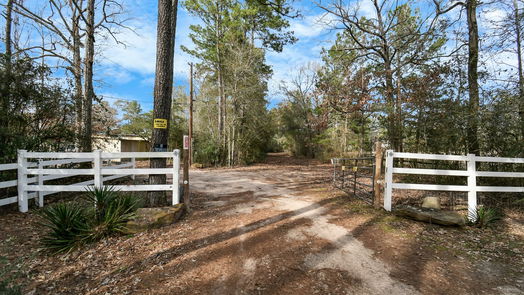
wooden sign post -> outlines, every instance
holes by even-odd
[[[189,165],[191,166],[193,162],[193,148],[192,144],[193,134],[193,103],[194,99],[193,80],[193,65],[194,64],[190,63],[190,85],[189,106],[189,114],[188,131],[189,135],[188,137],[189,143],[188,147],[189,153]]]
[[[384,152],[384,150],[381,142],[376,142],[375,147],[375,161],[374,180],[374,184],[373,182],[374,189],[373,204],[375,208],[380,208],[381,206],[381,196],[382,188],[381,183],[383,183],[381,177],[382,179],[382,164]]]
[[[183,201],[186,207],[186,210],[189,210],[190,202],[189,181],[189,150],[190,144],[188,135],[184,135],[183,140]]]

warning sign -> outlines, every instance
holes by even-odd
[[[188,135],[184,135],[183,138],[183,148],[184,150],[188,150],[190,145],[189,138],[189,136]]]
[[[154,129],[167,129],[167,119],[154,119]]]
[[[353,172],[357,172],[358,171],[358,167],[356,166],[355,166],[352,168]]]

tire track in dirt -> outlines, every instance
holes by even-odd
[[[390,277],[389,267],[384,263],[373,257],[373,251],[368,249],[345,228],[328,222],[333,216],[326,213],[327,209],[315,203],[313,199],[299,190],[300,180],[304,177],[299,172],[293,173],[279,173],[264,171],[248,171],[213,170],[209,171],[196,171],[192,173],[192,188],[197,191],[211,196],[218,199],[222,196],[247,192],[253,192],[255,199],[249,202],[237,204],[234,209],[223,213],[230,216],[236,214],[250,214],[256,210],[269,210],[277,212],[302,212],[291,217],[290,220],[305,218],[311,221],[310,225],[306,225],[296,228],[280,237],[275,238],[283,243],[279,247],[285,247],[285,241],[295,241],[307,242],[313,240],[321,240],[330,244],[329,249],[308,252],[301,265],[310,272],[328,269],[345,272],[362,282],[345,290],[349,293],[362,294],[419,294],[413,287],[400,282]],[[243,243],[247,234],[244,223],[240,223],[243,232],[239,237],[240,241],[238,253],[239,265],[243,273],[236,283],[237,291],[241,290],[247,280],[255,274],[259,259],[250,256],[244,248]],[[272,180],[271,174],[278,175],[278,185]],[[311,206],[312,210],[302,210]]]

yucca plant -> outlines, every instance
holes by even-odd
[[[85,201],[87,203],[87,207],[91,209],[88,212],[92,214],[92,220],[95,224],[101,219],[104,214],[105,210],[109,207],[113,200],[117,198],[118,192],[111,187],[105,187],[100,188],[96,188],[89,189],[86,193],[81,196],[81,200]]]
[[[43,220],[42,224],[49,230],[42,239],[42,243],[47,249],[56,254],[61,253],[66,253],[83,244],[96,241],[112,234],[124,232],[127,221],[134,217],[136,211],[140,206],[140,200],[137,196],[129,194],[122,194],[110,187],[90,189],[83,197],[83,202],[58,203],[44,208],[39,212]]]
[[[486,228],[490,226],[497,221],[502,219],[503,216],[500,211],[494,208],[484,207],[485,206],[480,206],[476,209],[475,213],[477,217],[476,221],[472,224],[474,225],[481,228]]]
[[[48,231],[41,240],[44,247],[54,253],[65,253],[70,251],[81,244],[83,243],[83,238],[90,230],[88,223],[86,211],[81,205],[75,202],[69,202],[67,203],[57,203],[44,208],[39,213],[43,220],[42,225],[48,229]]]
[[[136,211],[140,206],[139,198],[134,195],[126,194],[121,194],[112,187],[104,187],[102,188],[95,188],[88,191],[84,198],[91,206],[90,214],[92,217],[90,223],[90,229],[88,233],[84,238],[89,241],[95,241],[112,234],[124,232],[127,221],[134,217]]]

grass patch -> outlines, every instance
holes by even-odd
[[[346,200],[342,200],[343,204],[344,207],[353,213],[362,214],[375,214],[378,212],[372,206],[368,204],[361,201],[353,200],[348,201]]]
[[[406,225],[408,224],[406,220],[402,218],[395,215],[383,214],[375,219],[373,223],[379,227],[383,231],[389,233],[394,233],[397,235],[402,236],[407,238],[411,238],[415,236],[415,235],[411,233],[406,231]]]
[[[14,286],[10,285],[7,281],[2,281],[4,280],[0,281],[0,295],[22,295],[22,291],[20,287],[18,286]]]
[[[0,256],[0,295],[21,295],[22,293],[21,287],[17,285],[13,282],[16,278],[20,276],[20,270],[16,267],[17,263],[10,265],[8,259]]]

